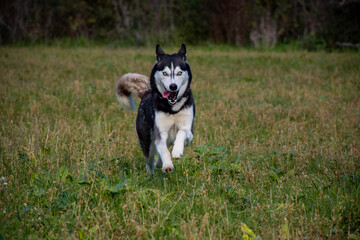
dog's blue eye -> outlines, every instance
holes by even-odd
[[[176,74],[179,76],[182,75],[182,71],[180,71]]]
[[[163,71],[163,75],[166,76],[168,75],[167,72]]]

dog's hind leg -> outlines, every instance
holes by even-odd
[[[154,165],[156,168],[161,168],[162,166],[162,160],[159,154],[157,154],[156,159]]]
[[[154,161],[156,150],[155,144],[153,143],[150,145],[149,154],[146,160],[147,160],[146,164],[146,168],[148,173],[151,174],[154,172]]]

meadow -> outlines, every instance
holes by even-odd
[[[193,72],[192,88],[196,104],[194,139],[182,158],[174,162],[175,172],[165,175],[158,168],[152,176],[146,173],[145,162],[137,139],[135,127],[136,112],[128,112],[121,108],[115,97],[115,85],[122,73],[133,72],[149,75],[155,60],[154,48],[70,47],[3,47],[0,53],[0,239],[360,239],[360,56],[358,52],[263,51],[232,48],[212,48],[188,46],[188,60]],[[176,52],[177,48],[162,46],[166,53]]]

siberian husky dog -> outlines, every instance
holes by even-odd
[[[178,53],[170,55],[165,53],[161,48],[159,44],[156,45],[156,62],[151,72],[150,79],[146,76],[134,73],[128,73],[122,76],[117,83],[116,88],[117,99],[126,110],[134,111],[136,106],[132,96],[136,96],[141,98],[136,121],[136,128],[140,144],[144,155],[146,159],[146,168],[149,173],[153,173],[154,167],[161,167],[163,172],[170,173],[175,169],[171,158],[178,159],[182,157],[184,149],[184,145],[189,145],[193,137],[193,126],[195,114],[195,108],[193,96],[190,87],[192,76],[191,70],[186,58],[186,45],[182,44]],[[171,155],[168,147],[173,144]]]

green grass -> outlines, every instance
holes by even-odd
[[[125,72],[136,72],[148,75],[155,61],[154,49],[110,48],[103,47],[81,48],[37,47],[0,47],[0,54],[0,239],[76,239],[144,238],[163,239],[237,239],[256,236],[265,239],[345,239],[360,239],[360,55],[356,53],[326,53],[253,51],[241,49],[200,49],[188,46],[188,59],[193,71],[192,87],[196,103],[194,140],[182,159],[175,162],[176,171],[168,176],[157,170],[152,177],[146,174],[145,164],[135,131],[136,114],[122,110],[115,96],[115,82]]]

